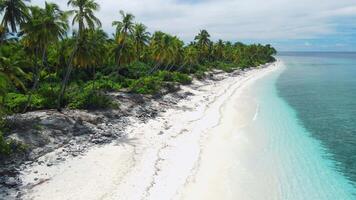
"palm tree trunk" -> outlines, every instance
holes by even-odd
[[[76,46],[73,51],[70,57],[69,61],[67,65],[68,65],[64,78],[62,82],[61,88],[57,101],[57,109],[60,113],[62,109],[62,100],[68,83],[73,67],[72,63],[76,52],[78,47],[78,41],[77,39]]]
[[[95,66],[93,66],[93,90],[95,90],[95,85],[96,77],[96,73]]]
[[[150,75],[154,72],[155,72],[157,68],[161,65],[161,62],[159,62],[149,71],[148,75]]]
[[[175,71],[179,71],[178,72],[186,65],[183,64]]]
[[[34,83],[29,94],[26,105],[23,111],[23,113],[24,113],[28,111],[28,109],[31,105],[32,96],[34,92],[37,88],[40,80],[40,72],[41,70],[37,63],[38,50],[37,52],[35,56],[36,57],[35,62],[35,72]],[[44,47],[43,49],[42,56],[42,64],[44,64],[45,54],[46,51]]]

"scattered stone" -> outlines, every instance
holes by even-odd
[[[8,180],[5,180],[4,184],[10,187],[14,187],[18,185],[19,183],[20,182],[13,177],[9,177],[9,178],[6,179]]]

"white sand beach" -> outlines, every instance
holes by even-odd
[[[68,159],[57,165],[50,166],[36,165],[22,174],[24,185],[33,183],[36,177],[37,185],[26,188],[23,199],[54,200],[69,200],[128,199],[132,200],[139,199],[226,199],[221,194],[229,195],[225,185],[212,185],[217,177],[222,175],[217,171],[229,156],[219,153],[220,149],[225,147],[225,135],[229,135],[257,117],[259,107],[249,98],[242,97],[243,91],[256,80],[277,69],[281,62],[277,61],[267,67],[241,72],[241,75],[229,76],[222,74],[227,77],[220,81],[206,81],[202,82],[195,80],[192,85],[183,87],[181,91],[188,91],[194,94],[187,99],[179,102],[176,107],[172,108],[161,114],[156,118],[145,123],[141,122],[132,123],[128,130],[128,138],[108,145],[91,149],[84,155]],[[225,191],[220,194],[219,198],[214,197],[214,191],[208,192],[213,186],[215,191]],[[236,134],[236,139],[243,140],[245,139]],[[241,145],[249,145],[241,141]],[[238,154],[242,158],[246,155]],[[228,152],[225,148],[222,152]],[[238,148],[246,148],[242,146]]]

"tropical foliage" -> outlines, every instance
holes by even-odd
[[[105,93],[122,89],[144,94],[155,94],[176,84],[189,84],[194,76],[200,78],[204,77],[205,72],[212,69],[219,69],[228,72],[249,67],[256,67],[262,64],[274,61],[275,49],[269,45],[233,43],[220,40],[213,42],[207,30],[201,30],[190,44],[186,44],[176,36],[160,31],[149,33],[145,25],[136,21],[133,14],[120,11],[118,20],[111,23],[116,32],[111,36],[107,35],[101,28],[101,20],[95,16],[101,7],[95,0],[69,0],[68,5],[74,10],[64,11],[57,4],[46,2],[43,7],[33,6],[30,1],[20,0],[0,0],[0,16],[2,16],[0,27],[0,100],[1,114],[5,114],[35,110],[67,107],[79,109],[98,109],[116,107]],[[5,142],[0,134],[0,146]]]

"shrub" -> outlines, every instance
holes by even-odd
[[[197,71],[194,73],[194,76],[198,79],[203,79],[205,76],[205,72],[201,70]]]
[[[191,77],[190,77],[186,74],[181,73],[177,72],[161,71],[160,71],[155,75],[163,81],[171,82],[175,82],[183,84],[190,84],[192,80]]]
[[[214,64],[216,69],[219,69],[229,73],[236,69],[237,67],[238,69],[237,64],[232,63],[220,62],[215,62]]]
[[[5,140],[5,138],[1,132],[0,133],[0,156],[3,155],[9,155],[11,152],[11,147],[10,143]]]
[[[191,83],[192,82],[192,78],[186,74],[181,73],[177,72],[174,72],[174,81],[184,85],[187,85]]]
[[[60,86],[59,84],[51,83],[42,83],[36,92],[38,96],[42,97],[42,101],[40,105],[39,105],[41,109],[48,108],[55,108],[59,91],[60,91]]]
[[[28,100],[28,95],[21,94],[17,93],[8,93],[5,98],[5,108],[12,112],[22,112],[25,107]],[[34,109],[38,109],[43,108],[43,102],[45,101],[44,98],[37,94],[33,94],[31,100],[31,108]]]
[[[125,77],[131,79],[138,79],[142,77],[147,76],[147,75],[151,69],[151,68],[148,64],[136,61],[126,66],[121,67],[120,70],[120,74]]]
[[[87,82],[85,88],[88,89],[92,89],[93,87],[98,90],[111,91],[117,91],[121,89],[122,88],[120,83],[118,83],[112,80],[108,77],[106,76],[102,76],[104,77],[99,77],[101,78],[94,81],[91,81]]]
[[[159,77],[155,76],[150,76],[146,77],[143,77],[137,80],[132,81],[129,88],[131,92],[142,94],[154,94],[160,91],[162,87],[163,83],[161,79]]]
[[[70,98],[70,102],[68,105],[69,108],[78,109],[101,109],[114,108],[118,106],[112,101],[110,97],[102,93],[103,92],[92,90],[86,89],[82,92],[76,92],[71,94],[69,98]]]

